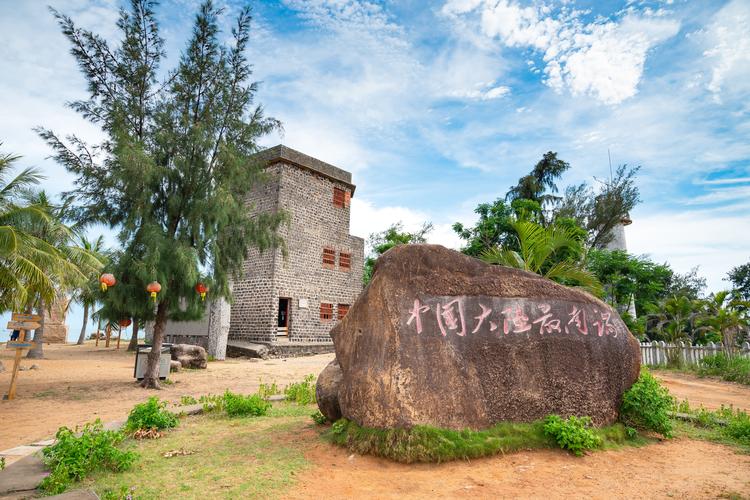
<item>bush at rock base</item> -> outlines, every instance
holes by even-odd
[[[555,440],[558,445],[563,449],[569,450],[577,456],[582,456],[584,451],[597,448],[602,445],[602,439],[594,433],[591,427],[591,419],[587,417],[581,417],[571,416],[566,420],[557,415],[549,415],[544,422],[544,433]]]
[[[623,401],[621,407],[621,420],[627,425],[638,429],[654,431],[666,437],[671,437],[672,425],[669,414],[674,405],[674,399],[669,393],[649,371],[644,368],[635,384],[623,394]]]

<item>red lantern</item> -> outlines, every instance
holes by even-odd
[[[200,294],[202,300],[205,300],[206,295],[209,289],[208,288],[204,283],[198,283],[195,287],[196,292]]]
[[[132,320],[130,318],[127,318],[119,320],[119,326],[122,328],[126,328],[132,324]]]
[[[101,275],[99,279],[102,292],[106,292],[107,288],[115,285],[116,281],[115,277],[110,273],[106,273]]]
[[[156,281],[152,281],[154,282],[149,283],[146,288],[146,291],[150,293],[152,299],[156,302],[158,292],[162,291],[161,290],[161,285]]]

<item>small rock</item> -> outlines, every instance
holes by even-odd
[[[20,366],[19,367],[19,371],[28,371],[30,368],[26,366],[22,366],[24,365]]]
[[[32,364],[29,369],[32,370],[39,370],[40,368],[41,367],[37,364]]]
[[[206,350],[201,346],[186,344],[176,344],[171,346],[170,350],[172,360],[178,361],[182,366],[183,368],[202,369],[207,368],[207,360],[208,358]]]
[[[182,366],[181,361],[171,360],[170,363],[170,371],[173,372],[178,372],[181,370]]]

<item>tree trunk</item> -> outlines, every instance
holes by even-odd
[[[128,346],[127,351],[136,351],[138,343],[139,324],[139,320],[135,317],[133,320],[133,326],[131,338]]]
[[[77,345],[83,345],[85,341],[86,331],[88,323],[89,306],[88,304],[84,304],[83,318],[83,322]]]
[[[155,320],[153,334],[153,339],[150,353],[147,358],[147,363],[146,368],[141,386],[145,388],[160,389],[159,380],[159,369],[161,349],[163,341],[167,319],[167,311],[168,307],[165,301],[159,303]]]
[[[26,357],[30,359],[43,359],[43,341],[44,337],[45,315],[45,309],[46,305],[44,300],[40,300],[40,304],[38,308],[38,313],[41,317],[41,324],[40,328],[36,329],[34,333],[33,341],[36,345],[31,349],[29,351]]]

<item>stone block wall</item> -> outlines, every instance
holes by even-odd
[[[231,307],[229,339],[237,339],[270,342],[275,340],[276,310],[277,306],[273,298],[273,275],[274,263],[280,252],[269,250],[263,252],[251,247],[248,253],[242,278],[233,282],[233,299]],[[279,211],[280,165],[273,165],[265,170],[269,177],[267,182],[257,185],[248,195],[248,209],[252,215]]]

